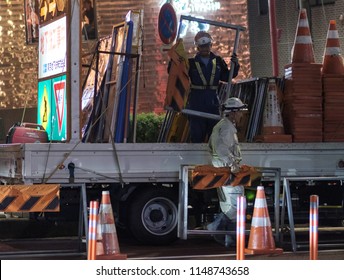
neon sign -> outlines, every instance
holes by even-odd
[[[215,11],[219,10],[221,6],[219,2],[212,0],[174,0],[173,3],[174,8],[175,6],[176,12],[176,13],[180,14],[201,13]]]

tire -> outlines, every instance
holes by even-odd
[[[174,189],[166,188],[145,188],[134,196],[129,207],[130,211],[129,214],[128,225],[130,230],[133,235],[140,243],[152,245],[167,245],[177,240],[177,220],[178,216],[177,203],[177,194]]]

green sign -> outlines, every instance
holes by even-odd
[[[67,92],[66,83],[66,74],[55,78],[42,81],[39,81],[38,86],[38,111],[37,122],[43,126],[47,132],[50,141],[67,141],[67,107],[66,96]]]

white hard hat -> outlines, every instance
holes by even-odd
[[[247,105],[242,102],[239,98],[234,97],[230,97],[224,102],[222,106],[222,110],[224,114],[231,112],[234,112],[243,110],[247,110]]]
[[[196,46],[199,46],[208,44],[212,43],[212,39],[211,35],[207,32],[203,31],[199,31],[196,35],[194,39],[194,42]]]

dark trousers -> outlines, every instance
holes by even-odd
[[[212,132],[213,127],[215,126],[218,121],[216,120],[199,117],[191,116],[189,117],[190,137],[192,143],[203,143],[207,142]]]

